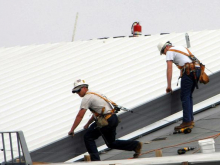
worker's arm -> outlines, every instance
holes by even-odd
[[[172,92],[171,82],[172,80],[172,61],[167,61],[167,87],[166,91],[167,93]]]
[[[89,126],[94,120],[95,119],[93,115],[92,116],[84,127],[84,129],[87,129]]]
[[[73,124],[71,129],[68,134],[70,135],[74,135],[74,131],[77,127],[83,118],[85,114],[86,110],[87,109],[83,109],[79,110],[79,111]]]

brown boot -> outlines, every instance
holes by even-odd
[[[182,124],[180,124],[180,125],[175,127],[174,129],[175,131],[180,129],[188,127],[192,127],[193,129],[194,125],[194,122],[192,121],[190,122],[182,122]]]
[[[135,151],[135,155],[134,153],[133,158],[138,158],[140,156],[141,152],[141,151],[143,144],[142,142],[138,142],[138,144],[134,151]]]

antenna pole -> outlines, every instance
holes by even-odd
[[[72,39],[72,43],[74,40],[76,29],[78,17],[78,12],[77,12],[74,26],[73,34]]]

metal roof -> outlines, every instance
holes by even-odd
[[[0,105],[1,116],[0,127],[0,131],[19,130],[23,130],[30,151],[38,148],[66,136],[70,128],[78,110],[81,99],[71,94],[72,85],[73,81],[78,78],[84,78],[90,85],[90,89],[97,90],[103,93],[119,104],[129,108],[133,108],[160,96],[165,93],[166,83],[166,65],[164,56],[160,56],[156,46],[161,40],[169,40],[175,45],[186,45],[185,38],[185,33],[170,33],[172,34],[160,35],[144,36],[133,38],[126,37],[122,38],[114,38],[66,43],[49,44],[41,45],[33,45],[20,47],[0,48],[0,98],[1,96]],[[219,60],[220,46],[220,30],[212,30],[210,31],[188,32],[190,39],[192,48],[190,49],[200,60],[206,64],[206,67],[214,73],[220,70]],[[178,88],[176,84],[179,73],[178,69],[174,69],[172,85],[174,90]],[[87,112],[86,116],[77,130],[81,129],[91,114]],[[207,74],[212,74],[208,70]]]

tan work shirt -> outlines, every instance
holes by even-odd
[[[96,95],[92,94],[86,94],[83,98],[81,104],[80,109],[90,109],[98,113],[99,114],[101,114],[103,106],[104,108],[105,106],[105,110],[103,114],[105,114],[110,113],[113,108],[111,107],[110,103],[107,102],[103,99]],[[107,97],[102,94],[97,92],[93,92],[95,93],[96,93],[106,98]],[[86,91],[88,92],[86,93],[91,92],[93,91]]]

